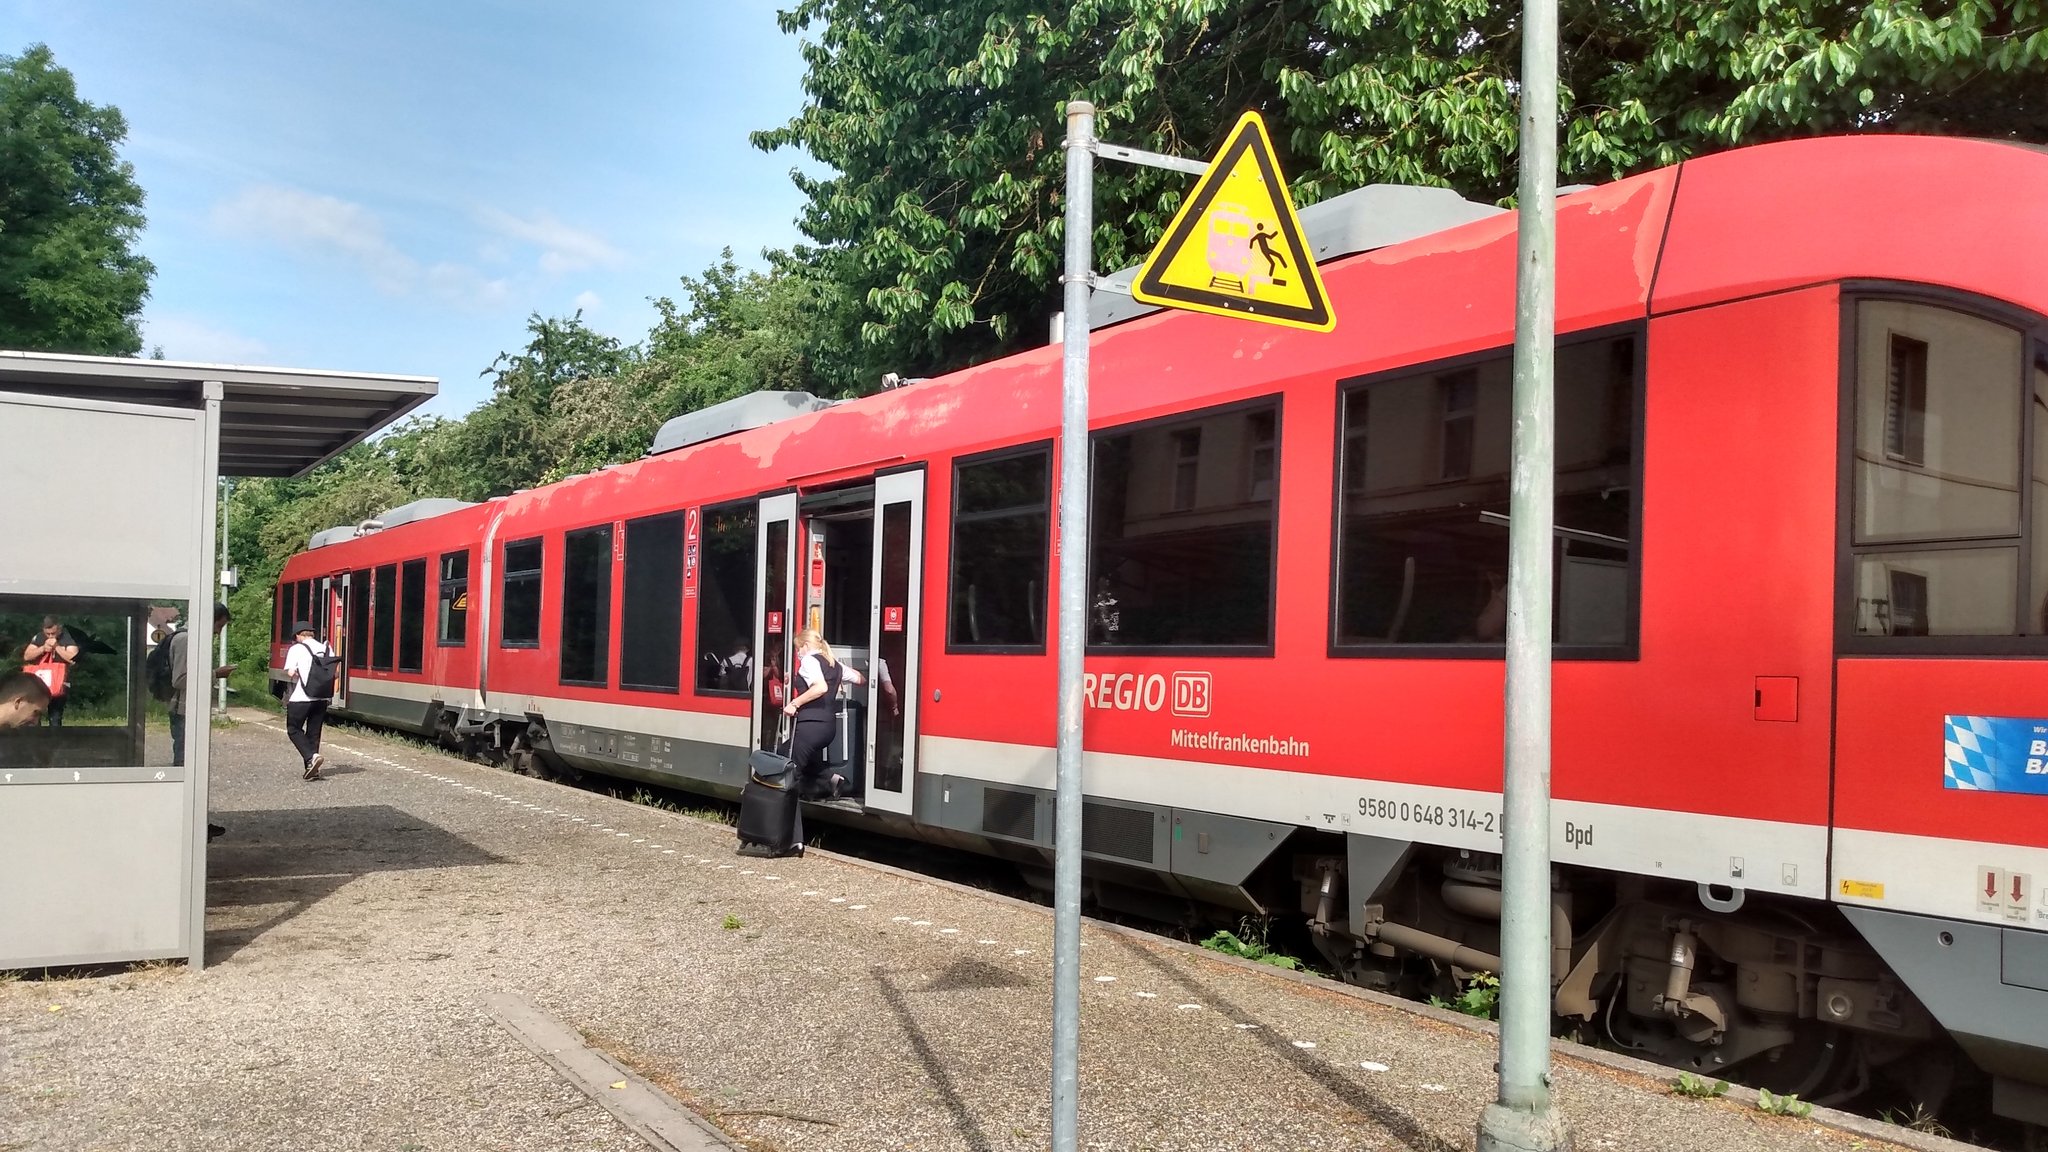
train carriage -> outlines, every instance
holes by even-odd
[[[1888,1077],[1929,1101],[1945,1092],[1951,1037],[2007,1117],[2048,1122],[2048,822],[2048,476],[2048,153],[2014,144],[1859,136],[1743,148],[1568,195],[1559,200],[1553,828],[1557,1010],[1624,1045],[1689,1067],[1737,1069],[1809,1095],[1847,1095]],[[1512,215],[1421,190],[1368,189],[1303,213],[1342,325],[1326,336],[1117,304],[1094,341],[1084,850],[1101,899],[1297,915],[1347,978],[1382,985],[1496,965],[1514,225]],[[1058,350],[1052,346],[845,403],[766,393],[677,419],[644,459],[477,505],[409,510],[293,557],[278,602],[312,605],[348,655],[345,713],[449,737],[491,755],[733,795],[752,747],[774,743],[793,632],[815,625],[872,683],[848,696],[833,756],[858,783],[856,802],[827,815],[1046,867],[1052,841]]]

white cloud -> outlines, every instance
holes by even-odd
[[[420,277],[420,264],[389,241],[377,216],[364,206],[338,198],[275,184],[254,184],[214,208],[214,224],[223,230],[250,235],[294,250],[341,258],[360,267],[381,290],[395,294],[407,292]]]
[[[585,290],[577,295],[573,301],[574,307],[585,314],[595,314],[602,305],[602,298],[592,290]]]
[[[597,234],[566,225],[545,213],[529,218],[522,218],[496,208],[485,208],[478,213],[481,223],[496,232],[540,249],[538,265],[544,273],[555,274],[592,267],[617,265],[623,261],[624,254]]]
[[[160,347],[166,358],[171,360],[226,364],[261,364],[273,361],[272,352],[262,340],[236,333],[187,316],[153,313],[145,315],[142,326],[145,348]]]

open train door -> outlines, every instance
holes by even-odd
[[[342,653],[342,647],[350,633],[346,593],[349,577],[347,572],[321,579],[321,618],[318,622],[323,640],[338,655]],[[346,709],[347,691],[347,661],[344,657],[338,662],[330,708]]]
[[[790,492],[761,498],[758,509],[756,594],[757,618],[754,625],[753,644],[758,672],[753,678],[752,740],[754,748],[773,749],[784,736],[784,717],[781,710],[788,697],[793,638],[800,625],[795,607],[796,493]]]
[[[867,775],[864,802],[867,807],[908,815],[912,810],[915,788],[920,639],[923,512],[926,472],[920,467],[876,477],[872,583],[873,597],[869,636],[870,716],[866,736]]]

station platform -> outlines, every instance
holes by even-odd
[[[729,826],[491,770],[376,734],[330,729],[328,779],[304,783],[277,718],[250,711],[217,735],[212,807],[227,836],[212,843],[207,969],[168,964],[85,978],[0,980],[0,1148],[10,1152],[121,1149],[517,1150],[748,1149],[754,1152],[1018,1152],[1049,1147],[1051,911],[1038,906],[826,853],[765,862],[736,856]],[[1081,1146],[1094,1150],[1468,1150],[1478,1112],[1494,1091],[1495,1040],[1486,1024],[1090,921],[1083,954]],[[1663,1069],[1561,1045],[1553,1076],[1579,1150],[1959,1149],[1966,1146],[1828,1112],[1804,1119],[1763,1115],[1741,1091],[1714,1101],[1672,1096]]]

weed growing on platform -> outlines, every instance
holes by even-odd
[[[722,927],[728,931],[736,931],[744,926],[743,922],[737,915],[731,914],[727,914],[724,918]]]
[[[1432,995],[1428,1002],[1434,1007],[1445,1009],[1482,1019],[1497,1020],[1500,985],[1499,977],[1486,973],[1474,973],[1465,980],[1456,997],[1449,999]]]
[[[1725,1080],[1709,1080],[1689,1072],[1682,1072],[1671,1090],[1673,1094],[1696,1098],[1712,1098],[1724,1095],[1730,1090],[1730,1083]]]
[[[1265,921],[1246,918],[1239,923],[1242,935],[1225,930],[1217,932],[1201,942],[1203,948],[1227,955],[1231,955],[1288,970],[1300,970],[1303,966],[1297,958],[1270,950],[1267,943],[1267,925]]]
[[[1810,1116],[1813,1109],[1813,1104],[1799,1100],[1796,1094],[1777,1094],[1765,1089],[1759,1089],[1757,1107],[1766,1114],[1804,1118]]]
[[[1886,1123],[1914,1131],[1951,1139],[1954,1134],[1920,1103],[1915,1103],[1910,1112],[1886,1109],[1880,1112],[1880,1118]]]

